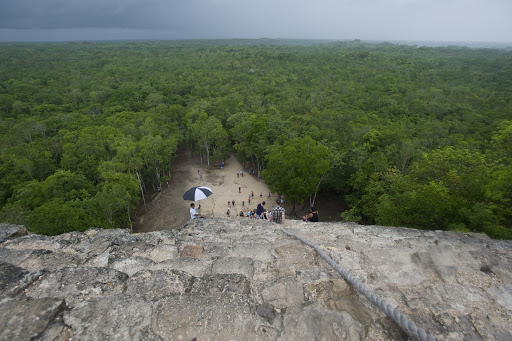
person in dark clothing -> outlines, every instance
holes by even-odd
[[[319,217],[318,213],[313,206],[310,210],[310,213],[302,217],[303,219],[303,221],[313,222],[317,222],[319,221]]]
[[[263,202],[257,205],[257,209],[256,212],[257,219],[266,219],[266,211],[264,207],[265,203],[265,201],[263,201]]]

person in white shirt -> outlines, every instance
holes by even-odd
[[[192,202],[190,205],[190,213],[191,219],[195,219],[197,217],[201,217],[201,215],[202,214],[198,213],[198,209],[199,211],[201,207],[201,204],[196,210],[194,202],[193,204]]]

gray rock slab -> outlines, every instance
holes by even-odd
[[[285,277],[274,280],[272,280],[260,285],[260,292],[264,302],[272,305],[277,308],[285,308],[302,304],[305,301],[304,296],[304,292],[302,284],[298,282],[293,278]]]
[[[179,294],[183,294],[190,291],[193,283],[193,276],[185,272],[172,269],[167,269],[165,270],[155,270],[151,271],[145,270],[137,272],[136,274],[129,278],[126,284],[126,289],[125,293],[129,295],[139,295],[145,297],[149,300],[156,300],[170,295]]]
[[[209,296],[222,294],[223,295],[244,295],[246,296],[250,294],[250,282],[246,276],[235,274],[227,274],[223,275],[211,275],[200,278],[196,278],[193,283],[190,293],[192,295]]]
[[[230,255],[232,257],[244,257],[251,258],[257,261],[268,263],[274,261],[276,255],[270,243],[266,242],[265,243],[259,242],[252,242],[248,243],[244,242],[242,243],[238,243],[234,246],[233,250]]]
[[[221,258],[214,262],[212,272],[216,274],[240,274],[252,279],[254,269],[253,268],[253,260],[250,258],[245,258],[227,257],[225,258]]]
[[[65,306],[63,299],[48,298],[36,299],[18,298],[16,299],[0,301],[0,340],[31,340],[43,333],[56,316],[64,310]]]
[[[291,276],[295,276],[295,272],[298,271],[313,269],[317,267],[316,261],[318,256],[313,249],[303,244],[299,241],[295,242],[291,242],[287,240],[284,242],[274,247],[277,254],[276,261],[274,264],[273,270],[275,274],[274,277]]]
[[[159,302],[155,308],[152,326],[154,333],[165,340],[276,340],[279,334],[267,321],[256,313],[254,303],[243,295],[224,295],[220,293],[214,296],[203,296],[199,295],[193,296],[186,295],[180,298],[167,298]],[[215,305],[210,304],[215,300]]]
[[[178,249],[176,246],[172,245],[164,244],[160,244],[152,249],[147,255],[147,253],[142,255],[142,256],[150,259],[154,262],[157,263],[178,258]]]
[[[0,292],[4,292],[18,285],[21,280],[30,272],[12,264],[0,261],[0,272],[2,275],[0,278]]]
[[[184,271],[198,278],[211,274],[211,270],[213,261],[209,259],[201,259],[191,258],[185,257],[162,262],[156,264],[151,267],[152,270],[170,269],[174,269]]]
[[[486,290],[491,296],[494,300],[504,308],[510,313],[512,314],[512,284],[508,284],[508,285],[497,286],[495,287],[491,287]]]
[[[11,249],[24,250],[48,250],[53,252],[57,251],[63,247],[63,243],[57,239],[51,237],[31,234],[22,237],[5,241],[2,245],[2,247]]]
[[[38,257],[42,255],[50,253],[52,251],[46,250],[30,250],[32,249],[26,250],[23,249],[21,250],[5,248],[0,248],[0,260],[7,262],[14,265],[20,266],[27,258],[32,257]]]
[[[151,260],[147,258],[139,257],[129,257],[127,258],[118,258],[111,262],[109,260],[109,266],[112,268],[125,273],[131,276],[139,271],[147,269],[152,267],[155,263]]]
[[[27,287],[41,276],[43,272],[39,271],[31,272],[16,266],[12,264],[0,261],[0,297],[13,297],[17,295]]]
[[[5,224],[0,224],[0,243],[1,243],[9,239],[20,237],[28,234],[28,232],[25,226],[21,225]]]
[[[184,245],[181,250],[179,256],[182,258],[187,257],[196,258],[200,258],[204,251],[204,246],[202,245],[192,245],[188,244],[190,245]]]
[[[88,260],[84,265],[84,266],[101,267],[108,267],[109,262],[110,258],[110,252],[106,251],[93,257]]]
[[[78,256],[73,254],[69,254],[61,252],[49,252],[43,254],[33,253],[22,262],[20,266],[28,270],[34,270],[43,269],[52,270],[67,267],[74,267],[78,266],[82,264],[82,259]]]
[[[76,307],[79,303],[93,298],[106,296],[123,293],[125,287],[125,283],[128,278],[126,274],[113,269],[105,268],[82,267],[80,268],[63,268],[44,275],[37,281],[32,284],[26,291],[26,296],[34,298],[43,298],[47,297],[64,299],[68,307]]]
[[[153,304],[140,297],[124,295],[113,295],[115,296],[100,297],[81,302],[79,305],[69,311],[64,312],[64,322],[72,331],[72,336],[73,340],[82,340],[86,341],[95,340],[117,340],[121,341],[130,340],[156,340],[155,336],[151,331],[151,324],[153,308]]]
[[[314,340],[318,339],[318,335],[322,335],[321,340],[345,340],[349,341],[366,340],[367,330],[367,326],[354,319],[351,315],[346,312],[339,312],[326,309],[321,305],[316,303],[306,307],[295,307],[288,309],[284,317],[283,325],[284,325],[283,332],[278,339],[283,341],[288,340]]]

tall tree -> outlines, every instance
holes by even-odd
[[[267,157],[267,167],[261,174],[272,191],[285,195],[287,199],[294,203],[293,214],[295,210],[295,203],[303,201],[314,193],[322,176],[329,169],[329,153],[328,148],[308,137],[303,137],[289,140],[282,145],[275,145],[271,150]]]

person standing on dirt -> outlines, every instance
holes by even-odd
[[[272,209],[270,217],[270,221],[274,222],[278,224],[285,224],[285,209],[279,205],[281,204],[280,200],[276,200],[276,206]]]

